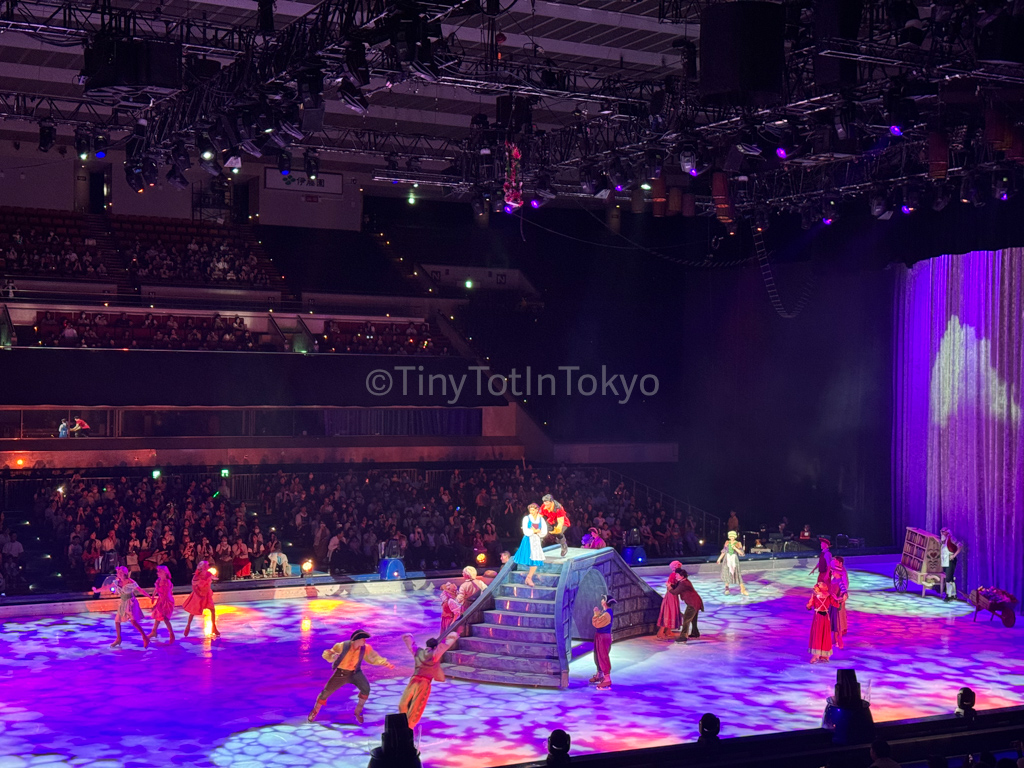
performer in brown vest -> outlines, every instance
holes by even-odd
[[[669,590],[674,594],[678,596],[686,606],[682,619],[682,631],[675,642],[687,642],[688,638],[699,638],[700,634],[697,625],[698,613],[705,610],[702,599],[693,586],[688,577],[688,572],[681,568],[676,568],[676,574],[680,577]]]
[[[445,676],[440,664],[442,658],[458,638],[457,632],[451,632],[446,637],[441,645],[435,637],[426,641],[426,648],[419,649],[410,633],[404,634],[403,639],[414,656],[414,672],[399,701],[399,712],[407,714],[409,728],[415,728],[422,716],[428,701],[433,681],[444,682]]]
[[[333,673],[319,694],[312,710],[306,719],[312,723],[329,697],[340,688],[348,684],[353,684],[359,692],[354,714],[357,721],[363,723],[363,710],[370,693],[370,685],[361,667],[363,662],[373,665],[384,666],[393,669],[394,665],[378,654],[365,641],[371,636],[365,630],[355,630],[349,640],[335,645],[322,654],[323,658],[331,663]]]

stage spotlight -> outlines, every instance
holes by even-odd
[[[172,144],[171,151],[171,163],[183,174],[191,168],[191,161],[189,153],[184,140],[178,139]]]
[[[306,176],[310,180],[316,180],[319,174],[319,160],[317,152],[314,150],[306,150],[304,157],[304,168]]]
[[[143,193],[145,186],[145,182],[143,178],[141,165],[134,162],[129,162],[125,161],[124,168],[126,181],[130,188],[139,193]]]
[[[318,70],[312,70],[301,73],[297,78],[298,95],[305,109],[316,109],[320,107],[322,103],[323,83],[324,80],[322,71]]]
[[[91,145],[92,143],[90,134],[85,129],[77,129],[75,133],[75,150],[80,160],[84,161],[88,160],[91,153]]]
[[[279,171],[282,176],[286,176],[290,174],[291,168],[291,153],[283,150],[279,153],[277,166]]]
[[[546,765],[551,766],[562,766],[570,764],[570,757],[569,753],[571,745],[571,737],[567,732],[561,729],[555,729],[549,736],[547,740],[547,754]]]
[[[107,134],[99,133],[93,137],[93,154],[98,159],[106,158],[108,142],[109,140]]]
[[[691,147],[684,147],[680,152],[679,158],[681,172],[689,174],[697,167],[697,158],[695,150]]]
[[[995,173],[993,183],[993,196],[1000,201],[1006,201],[1010,199],[1014,193],[1012,176],[1007,172],[1000,170]]]
[[[629,182],[629,178],[624,167],[621,157],[612,157],[607,166],[606,171],[609,181],[617,191],[622,191]]]
[[[201,160],[213,160],[216,154],[216,149],[211,140],[208,132],[204,131],[197,132],[196,142],[199,152]]]
[[[932,201],[932,209],[935,211],[941,211],[948,205],[952,198],[952,193],[948,185],[942,185],[936,186],[933,200]]]
[[[869,703],[862,698],[861,687],[857,680],[855,671],[851,669],[838,669],[833,696],[828,697],[822,719],[822,728],[833,731],[833,744],[858,744],[870,742],[874,735],[874,725]]]
[[[212,176],[221,176],[221,168],[215,153],[212,157],[208,158],[201,155],[199,164],[202,169]]]
[[[838,201],[834,198],[827,198],[823,203],[822,207],[821,220],[824,225],[828,226],[834,223],[839,217]]]
[[[307,559],[302,563],[301,568],[302,572],[306,575],[310,574],[313,570],[314,566],[312,560]]]
[[[166,174],[165,179],[170,186],[176,189],[183,190],[189,188],[190,184],[188,180],[177,166],[172,164]]]
[[[487,211],[487,207],[482,194],[478,191],[474,191],[471,197],[470,202],[473,213],[478,216],[483,216]]]
[[[903,137],[903,130],[901,126],[894,124],[889,127],[890,135],[894,137]]]
[[[422,764],[414,742],[414,735],[408,724],[407,714],[402,713],[386,715],[385,720],[384,731],[381,737],[381,746],[375,748],[371,751],[368,768],[421,768]]]
[[[974,691],[968,687],[962,687],[957,694],[957,707],[955,711],[956,716],[969,720],[973,720],[977,717],[975,708],[976,702],[976,695]]]
[[[885,221],[891,219],[893,213],[883,190],[878,190],[873,192],[869,199],[869,205],[871,214],[877,219]]]
[[[628,565],[643,565],[646,561],[646,553],[644,547],[640,546],[632,546],[623,548],[622,556]]]
[[[57,134],[57,130],[55,125],[52,121],[44,120],[39,123],[39,136],[38,149],[43,152],[47,152],[53,147],[56,142]]]
[[[235,147],[230,153],[224,164],[225,169],[229,169],[231,173],[236,175],[241,172],[242,160],[239,148]]]
[[[719,718],[711,713],[706,713],[699,719],[698,730],[698,744],[718,743],[719,737],[721,727],[721,722]]]
[[[355,86],[347,80],[343,80],[338,87],[338,98],[344,105],[358,114],[365,115],[369,109],[368,101],[365,95]]]
[[[143,160],[142,167],[142,176],[145,183],[150,187],[156,186],[159,176],[159,167],[156,159],[152,156],[148,156]]]
[[[594,195],[597,191],[597,186],[596,182],[595,169],[591,163],[580,167],[579,172],[579,182],[581,191],[587,194]]]

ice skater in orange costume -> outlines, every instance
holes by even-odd
[[[212,625],[212,632],[215,637],[220,635],[216,622],[216,613],[213,598],[212,583],[216,577],[214,572],[210,569],[208,561],[204,560],[199,562],[192,580],[192,592],[183,603],[182,607],[189,615],[184,634],[186,638],[189,634],[192,621],[197,616],[201,617],[206,609],[210,610]]]
[[[153,626],[149,636],[151,641],[156,635],[161,621],[166,625],[169,635],[169,642],[174,644],[175,636],[170,620],[174,607],[173,585],[169,569],[161,564],[157,569],[157,579],[154,589],[154,603],[151,610],[151,616],[153,620]]]
[[[416,645],[412,635],[407,633],[402,636],[414,657],[414,672],[399,701],[399,712],[407,714],[409,728],[415,728],[422,716],[428,701],[433,681],[444,682],[445,676],[440,664],[444,655],[458,639],[457,632],[451,632],[440,645],[436,638],[430,638],[426,643],[426,648],[421,649]]]

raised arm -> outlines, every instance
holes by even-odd
[[[402,638],[412,654],[415,655],[418,651],[418,647],[415,642],[412,635],[408,633],[402,634]]]
[[[438,645],[435,649],[434,656],[435,661],[440,660],[447,651],[452,647],[459,637],[458,633],[454,632],[450,632],[445,638],[443,642]]]

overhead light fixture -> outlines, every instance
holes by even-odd
[[[931,208],[935,211],[941,211],[946,208],[952,198],[952,192],[950,188],[947,184],[941,184],[936,186]]]
[[[98,159],[102,159],[106,157],[108,144],[109,140],[107,135],[103,133],[97,133],[93,138],[93,154]]]
[[[240,172],[242,165],[242,160],[239,149],[235,148],[231,152],[224,164],[225,169],[229,169],[231,173],[236,175]]]
[[[75,150],[77,155],[81,161],[85,161],[89,159],[92,149],[92,138],[89,132],[85,129],[80,128],[75,131]]]
[[[291,162],[292,160],[291,153],[286,150],[282,150],[278,156],[278,170],[282,176],[286,176],[290,174],[291,170]]]
[[[204,131],[197,132],[196,142],[199,152],[201,160],[208,161],[213,160],[217,151],[212,141],[208,132]]]
[[[370,77],[366,57],[365,46],[361,43],[353,43],[351,47],[346,50],[344,62],[344,74],[351,84],[357,88],[370,84]]]
[[[141,165],[131,162],[125,161],[124,166],[125,176],[127,184],[137,193],[142,193],[146,185],[143,178]]]
[[[890,220],[893,214],[886,195],[884,191],[880,189],[872,193],[869,199],[869,206],[872,216],[879,220]]]
[[[191,168],[191,159],[186,145],[183,139],[179,139],[174,141],[171,147],[171,163],[180,171],[182,175]]]
[[[310,180],[317,180],[319,173],[319,158],[317,152],[314,150],[307,149],[304,155],[304,168],[306,176]]]
[[[187,178],[180,169],[176,165],[172,164],[169,169],[165,177],[168,184],[173,188],[181,190],[188,189],[190,184]]]
[[[145,183],[150,187],[156,186],[159,176],[159,167],[156,159],[152,156],[148,156],[143,160],[142,167],[142,176]]]
[[[56,142],[57,136],[57,130],[55,125],[52,121],[44,120],[39,123],[39,136],[38,149],[43,152],[47,152],[53,147]]]
[[[369,104],[365,95],[348,80],[342,80],[338,88],[338,97],[342,104],[360,115],[365,115],[369,109]]]
[[[1000,201],[1007,201],[1013,196],[1014,192],[1013,179],[1009,172],[1002,170],[997,170],[994,176],[993,183],[993,196]]]

